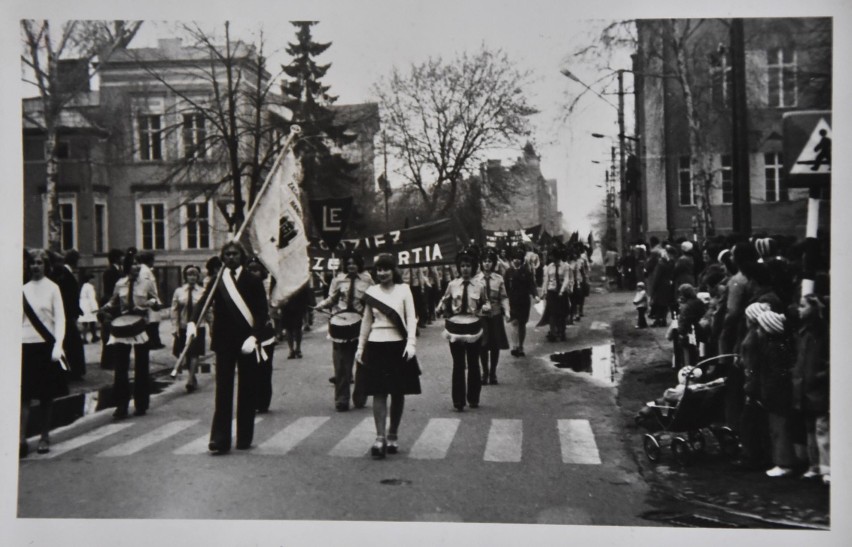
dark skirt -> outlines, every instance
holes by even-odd
[[[23,400],[40,399],[51,399],[69,394],[67,382],[67,373],[61,369],[60,364],[51,360],[52,344],[44,343],[22,344],[21,387],[21,396]]]
[[[520,297],[513,299],[510,295],[510,319],[516,320],[525,325],[529,320],[531,308],[531,302],[530,295],[525,293]]]
[[[187,353],[187,357],[202,357],[206,352],[205,344],[206,338],[206,328],[202,327],[197,328],[197,335],[193,340],[189,350]],[[184,328],[179,330],[178,335],[174,338],[173,353],[172,351],[174,357],[179,357],[186,344],[186,329]]]
[[[359,373],[364,375],[365,395],[400,395],[421,394],[421,388],[419,378],[420,370],[416,360],[404,360],[402,355],[406,345],[406,340],[390,342],[368,342],[362,358],[363,362],[359,367]]]
[[[503,315],[500,315],[495,315],[482,318],[483,331],[483,335],[481,339],[481,349],[486,350],[496,349],[501,350],[510,348],[504,324]]]

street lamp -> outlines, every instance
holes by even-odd
[[[623,78],[624,72],[634,72],[626,69],[620,69],[616,71],[618,82],[618,106],[614,105],[600,93],[581,80],[568,69],[562,68],[561,74],[578,83],[593,93],[606,103],[617,110],[619,150],[619,175],[618,179],[619,183],[619,210],[624,211],[625,187],[625,167],[626,163],[625,152],[625,141],[626,137],[625,132],[624,109],[624,87]],[[621,215],[616,232],[616,245],[619,252],[623,246],[624,221],[626,215]],[[594,82],[594,84],[612,75],[612,72]],[[605,135],[593,133],[592,136],[598,138],[603,138]]]

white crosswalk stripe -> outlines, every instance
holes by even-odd
[[[441,459],[445,458],[454,437],[459,427],[461,420],[456,418],[434,418],[429,420],[426,427],[412,447],[409,453],[409,458],[420,459]]]
[[[373,418],[370,417],[363,420],[351,430],[349,434],[336,445],[329,453],[329,455],[339,457],[360,457],[366,454],[375,438],[375,427]]]
[[[258,446],[258,452],[265,454],[286,454],[309,436],[330,419],[329,417],[301,417],[267,440]]]
[[[518,419],[492,419],[483,460],[494,462],[521,462],[522,448],[523,432],[522,421]]]
[[[408,458],[416,460],[441,460],[447,458],[452,444],[458,433],[463,418],[430,418],[419,433],[414,429],[404,431],[412,437],[416,437],[407,454]],[[591,424],[586,419],[558,419],[556,428],[559,439],[561,461],[566,464],[601,465],[601,458]],[[488,462],[517,463],[523,461],[524,421],[520,419],[491,419],[481,460]],[[334,418],[327,416],[304,416],[294,420],[256,446],[254,453],[261,455],[287,455]],[[176,438],[200,422],[194,420],[174,420],[129,440],[117,436],[114,444],[98,453],[97,457],[113,458],[133,455],[169,438]],[[344,436],[327,453],[333,457],[358,458],[366,456],[375,437],[373,417],[366,417],[339,434]],[[129,423],[109,424],[76,438],[55,445],[47,455],[38,455],[36,459],[54,458],[70,451],[109,437],[143,421]],[[208,451],[209,433],[175,449],[172,453],[180,455],[205,455]],[[260,423],[264,418],[257,416],[254,423]],[[337,421],[337,426],[348,423]],[[235,419],[231,428],[237,428]],[[404,449],[401,457],[407,456]]]
[[[98,454],[97,457],[112,457],[129,456],[170,437],[196,424],[200,420],[178,420],[167,423],[160,427],[129,441],[112,447]]]
[[[115,424],[109,424],[82,435],[56,445],[52,446],[50,452],[44,455],[38,455],[39,459],[47,459],[54,458],[75,449],[97,441],[134,425],[133,423],[117,423]]]
[[[584,464],[600,464],[601,462],[593,431],[588,420],[574,419],[559,419],[558,424],[559,436],[563,463]]]
[[[205,434],[204,436],[197,438],[191,442],[173,451],[173,454],[180,455],[202,454],[208,452],[209,434]],[[231,427],[232,431],[236,431],[236,422],[235,418],[232,422]],[[256,425],[264,419],[261,417],[256,417],[254,423]]]
[[[610,325],[607,323],[599,321],[593,321],[590,326],[590,330],[606,330],[610,328]]]

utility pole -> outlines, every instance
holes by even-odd
[[[627,210],[628,209],[626,196],[625,165],[625,132],[624,109],[624,74],[625,70],[621,69],[617,71],[618,83],[618,125],[619,133],[618,137],[619,141],[619,175],[618,179],[619,187],[618,199],[619,207],[619,218],[617,234],[617,252],[621,254],[623,247],[624,239],[629,236],[627,229],[627,220],[630,216]]]
[[[730,48],[732,67],[732,106],[731,110],[732,118],[732,178],[734,186],[732,209],[732,225],[733,231],[743,236],[751,235],[751,204],[749,172],[749,161],[746,84],[744,40],[744,20],[739,18],[733,18],[730,24]]]

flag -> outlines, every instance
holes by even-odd
[[[309,280],[308,240],[305,233],[300,202],[300,188],[301,170],[291,147],[287,147],[269,175],[268,188],[257,198],[261,200],[258,205],[247,229],[252,248],[260,260],[275,279],[270,300],[273,305],[283,304]]]

